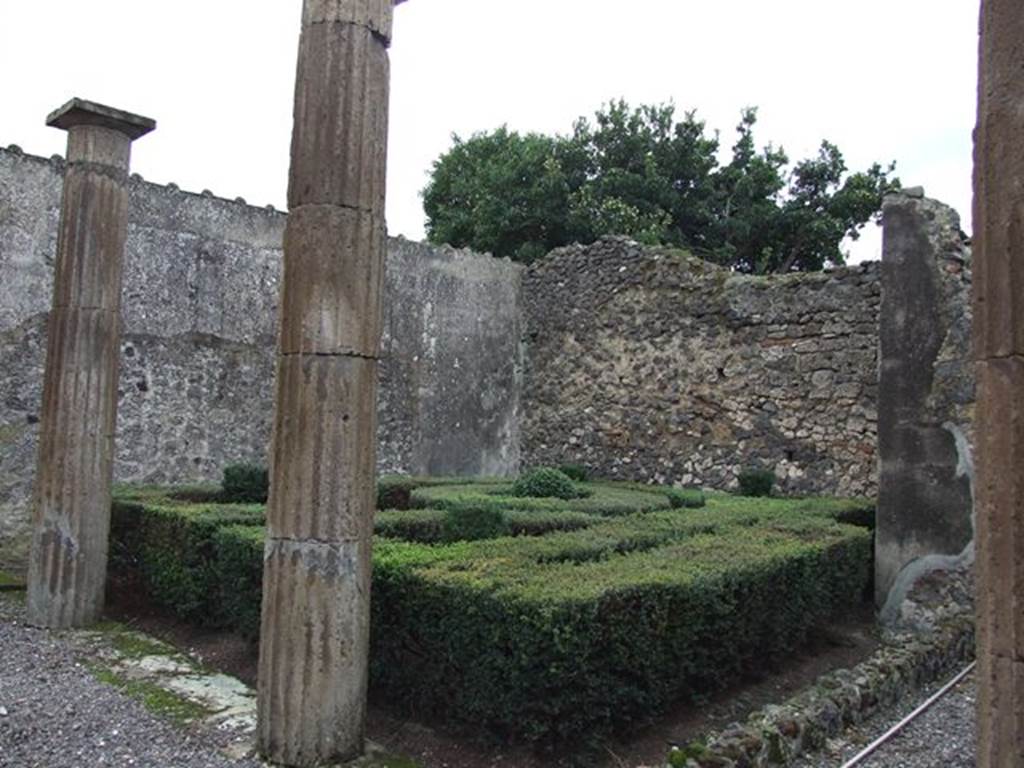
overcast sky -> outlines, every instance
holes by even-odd
[[[574,119],[619,96],[634,104],[673,101],[680,110],[695,109],[730,144],[741,107],[759,106],[758,139],[782,145],[793,160],[813,154],[824,137],[838,144],[852,169],[895,159],[904,185],[917,185],[958,209],[969,232],[971,189],[971,135],[976,115],[977,0],[576,0],[413,0],[397,8],[392,58],[392,96],[388,204],[389,230],[416,240],[423,237],[422,189],[433,160],[449,146],[452,132],[465,136],[506,123],[516,131],[569,132]],[[27,152],[46,156],[64,152],[65,134],[44,126],[45,115],[73,95],[157,118],[158,130],[135,144],[132,168],[148,180],[284,208],[300,0],[0,0],[0,145],[16,143]],[[879,238],[871,232],[854,257],[878,258]]]

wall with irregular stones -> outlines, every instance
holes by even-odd
[[[138,482],[183,482],[216,480],[223,466],[236,460],[264,460],[273,404],[274,353],[284,213],[152,184],[135,178],[132,184],[124,286],[122,362],[116,480]],[[521,376],[520,268],[510,262],[392,239],[388,251],[379,407],[379,468],[385,472],[504,475],[514,472],[518,464]],[[0,150],[0,569],[21,569],[28,540],[28,503],[34,472],[37,429],[63,173],[62,160],[30,157],[16,149]]]
[[[887,198],[884,206],[883,293],[880,322],[881,361],[879,403],[880,483],[876,538],[876,602],[891,619],[907,590],[922,573],[973,559],[973,458],[974,375],[971,360],[971,252],[962,232],[956,211],[924,196],[920,188]]]
[[[394,239],[389,242],[379,408],[379,470],[387,472],[506,475],[523,465],[580,463],[599,476],[732,489],[738,472],[750,466],[772,469],[784,493],[878,494],[878,445],[893,447],[891,463],[883,457],[883,484],[879,552],[892,552],[895,572],[879,575],[882,584],[909,563],[962,555],[971,534],[968,479],[973,377],[965,353],[969,328],[969,258],[952,211],[931,201],[905,196],[887,206],[887,254],[903,252],[901,259],[813,274],[755,277],[731,273],[674,250],[645,248],[620,237],[559,250],[525,270],[506,261]],[[183,482],[216,479],[224,464],[241,459],[263,460],[272,409],[274,344],[284,213],[146,183],[137,177],[132,185],[126,266],[117,478],[124,481]],[[24,557],[45,343],[63,164],[0,149],[0,569],[16,566]],[[910,489],[927,490],[935,474],[943,483],[911,505]],[[880,318],[882,350],[891,360],[882,366],[883,398],[879,393]],[[880,307],[883,281],[889,292],[889,320]],[[886,525],[900,544],[890,547]]]
[[[600,476],[724,488],[735,487],[737,473],[750,466],[774,470],[784,492],[873,495],[876,491],[878,313],[881,287],[878,263],[802,275],[755,277],[735,274],[676,251],[646,248],[624,239],[609,237],[590,246],[562,248],[530,267],[524,278],[528,354],[524,402],[523,461],[527,464],[578,463]]]

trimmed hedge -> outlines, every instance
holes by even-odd
[[[455,484],[464,485],[484,486],[505,482],[499,479],[483,478],[459,478],[425,477],[402,475],[383,475],[378,478],[377,485],[377,510],[406,510],[411,508],[411,494],[416,488]]]
[[[590,527],[573,531],[434,545],[379,537],[375,540],[371,678],[376,691],[388,700],[490,731],[497,736],[562,746],[643,721],[680,698],[703,696],[772,656],[785,654],[801,643],[815,624],[860,601],[871,580],[871,532],[836,520],[865,510],[864,501],[749,499],[710,494],[703,509],[670,510],[664,491],[643,494],[662,509],[613,517],[590,517]],[[134,553],[155,599],[187,617],[231,626],[251,637],[258,634],[264,529],[243,519],[258,522],[258,509],[183,505],[153,494],[115,503],[115,537]],[[417,539],[429,526],[444,538],[445,509],[381,514],[377,531]],[[537,510],[501,511],[507,518],[540,516]],[[463,503],[465,490],[453,496]]]
[[[259,465],[243,463],[226,466],[223,471],[222,490],[222,499],[227,502],[244,503],[266,503],[269,492],[269,476],[267,468]]]
[[[131,566],[137,570],[149,595],[158,603],[172,608],[182,618],[204,624],[231,625],[233,621],[219,613],[224,585],[214,564],[221,560],[213,539],[219,529],[229,526],[262,526],[265,521],[265,508],[254,505],[192,505],[169,498],[144,494],[116,499],[112,507],[113,562]]]
[[[440,543],[453,540],[446,535],[444,523],[448,511],[418,509],[414,510],[391,510],[377,513],[375,521],[375,533],[384,537],[424,543]],[[574,511],[558,512],[510,511],[502,513],[507,524],[507,534],[514,536],[540,536],[552,532],[578,530],[594,525],[603,519],[598,516]]]
[[[793,651],[816,623],[861,600],[871,574],[871,536],[866,530],[841,525],[825,518],[781,519],[715,528],[714,518],[707,518],[708,532],[682,526],[678,515],[646,515],[661,518],[663,529],[652,533],[645,524],[612,534],[597,526],[582,532],[509,542],[479,542],[430,548],[397,542],[379,542],[375,556],[372,679],[390,700],[484,727],[497,734],[548,743],[571,741],[639,723],[683,696],[701,697],[769,658]]]
[[[448,485],[415,488],[411,494],[411,503],[414,508],[429,509],[494,509],[504,511],[568,512],[572,511],[607,516],[618,516],[670,508],[670,503],[663,488],[656,492],[635,490],[604,483],[587,483],[579,485],[580,492],[585,492],[588,496],[572,499],[521,497],[513,495],[513,485],[506,483],[493,483],[489,485],[470,484]]]
[[[511,494],[517,497],[552,498],[570,500],[590,495],[585,492],[581,492],[571,478],[560,470],[548,467],[541,467],[532,470],[522,475],[513,483]]]
[[[669,488],[664,492],[670,504],[673,509],[691,508],[700,508],[706,505],[706,498],[703,492],[699,489],[687,489]]]

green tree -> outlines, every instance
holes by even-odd
[[[430,182],[423,194],[429,240],[510,257],[526,263],[570,241],[568,229],[570,185],[560,161],[560,140],[536,134],[521,135],[502,127],[492,133],[475,135],[465,142],[455,135],[452,148],[435,162]]]
[[[429,239],[529,262],[553,248],[573,242],[588,243],[606,234],[628,235],[644,243],[686,247],[708,260],[746,272],[778,272],[819,269],[827,263],[843,264],[841,244],[846,237],[856,238],[863,224],[879,215],[883,194],[899,187],[891,166],[874,165],[866,171],[849,175],[839,148],[825,141],[817,156],[799,162],[790,169],[786,152],[769,144],[759,149],[754,136],[757,109],[743,110],[728,163],[719,162],[719,141],[691,111],[677,121],[673,105],[631,107],[624,101],[614,101],[596,113],[593,120],[578,119],[570,136],[520,135],[504,127],[463,140],[456,136],[452,148],[435,161],[432,176],[423,194]]]

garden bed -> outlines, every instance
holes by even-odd
[[[871,532],[841,520],[869,520],[870,505],[856,501],[756,499],[709,495],[703,508],[675,507],[666,490],[607,484],[583,484],[586,497],[565,501],[515,499],[500,483],[463,484],[410,486],[409,502],[433,508],[380,513],[375,544],[371,676],[376,693],[413,711],[427,711],[447,721],[481,727],[499,737],[562,745],[644,722],[678,700],[704,696],[736,680],[747,669],[796,649],[815,626],[862,602],[871,574]],[[255,635],[258,631],[263,532],[260,506],[186,502],[169,491],[121,489],[114,504],[115,553],[137,568],[151,596],[184,617]],[[445,541],[444,522],[449,511],[471,512],[475,502],[480,510],[498,510],[518,534],[473,541]]]

